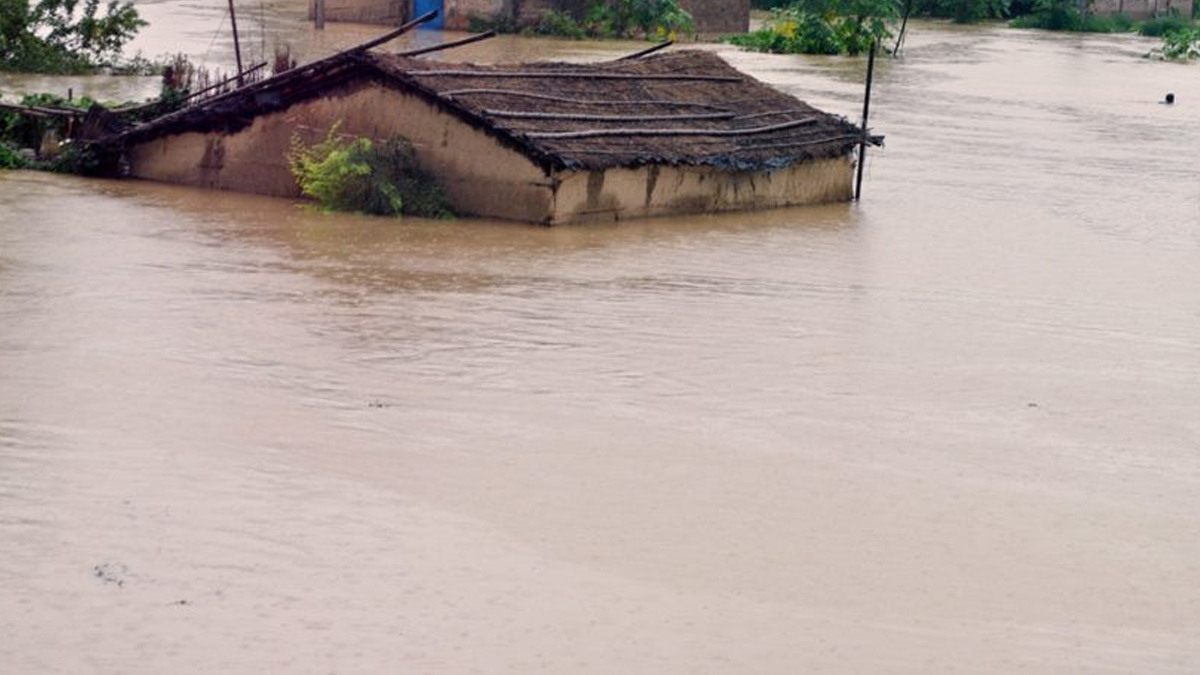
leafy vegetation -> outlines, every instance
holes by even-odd
[[[500,32],[524,32],[529,34],[561,36],[575,39],[596,38],[644,38],[661,40],[674,39],[681,35],[693,35],[695,31],[693,17],[675,0],[588,0],[581,12],[569,12],[553,10],[544,11],[534,25],[522,27],[508,20],[490,21],[476,18],[472,20],[471,31],[490,29]]]
[[[966,23],[1011,18],[1013,27],[1066,31],[1110,33],[1137,31],[1142,35],[1156,37],[1187,28],[1193,28],[1196,24],[1173,13],[1138,23],[1126,15],[1098,16],[1089,12],[1091,0],[1031,0],[896,0],[901,6],[901,14],[908,7],[911,16],[950,19],[958,23]],[[798,5],[797,0],[752,0],[752,7],[777,11]],[[1195,0],[1196,15],[1200,17],[1200,0]],[[759,41],[765,42],[767,36],[760,36]]]
[[[380,144],[366,138],[345,138],[337,133],[338,125],[334,125],[324,140],[308,145],[295,136],[288,157],[291,170],[304,194],[313,198],[322,209],[394,216],[403,214],[432,218],[447,218],[453,216],[448,199],[442,189],[431,176],[419,167],[411,144],[403,139],[390,139]]]
[[[1019,7],[1032,1],[1030,0],[913,0],[911,11],[912,16],[952,19],[960,23],[969,23],[989,19],[996,19],[1010,16],[1010,9],[1014,6]],[[782,9],[794,4],[795,0],[752,0],[752,7],[764,10]],[[905,2],[902,0],[898,3],[902,12]]]
[[[952,19],[955,23],[973,23],[985,20],[1006,18],[1010,15],[1012,3],[1008,0],[923,0],[914,3],[913,10],[914,15],[927,17]]]
[[[64,118],[50,118],[22,115],[15,112],[0,112],[0,141],[16,148],[38,148],[47,130],[54,129],[62,138],[66,133],[66,122]],[[85,110],[93,104],[92,100],[86,97],[68,101],[63,97],[50,94],[25,95],[20,101],[20,105],[50,108]]]
[[[1099,16],[1081,11],[1079,0],[1035,0],[1030,13],[1017,18],[1010,22],[1013,27],[1030,28],[1059,31],[1106,33],[1125,32],[1132,30],[1134,23],[1129,17],[1122,14],[1107,16]]]
[[[876,40],[885,40],[892,35],[888,23],[899,16],[900,8],[897,0],[799,0],[787,6],[774,9],[771,17],[763,28],[753,32],[728,38],[729,42],[753,50],[780,53],[830,54],[857,54],[867,51]]]
[[[1190,29],[1194,27],[1192,22],[1176,14],[1171,14],[1163,16],[1150,18],[1142,22],[1138,27],[1138,33],[1143,36],[1154,37],[1165,37],[1168,33],[1172,33]]]
[[[54,73],[77,73],[115,64],[122,48],[146,24],[131,3],[109,0],[102,13],[99,0],[0,0],[0,69],[9,70]]]
[[[17,151],[3,141],[0,141],[0,170],[7,169],[16,169],[25,168],[27,162],[19,155]]]
[[[1166,33],[1163,37],[1163,42],[1160,47],[1152,51],[1148,56],[1161,59],[1182,61],[1196,59],[1200,59],[1200,28],[1190,26]]]
[[[24,115],[13,112],[0,112],[0,168],[28,168],[68,173],[94,173],[98,166],[98,158],[78,146],[67,144],[61,146],[53,145],[54,151],[45,156],[33,155],[35,159],[27,160],[20,155],[20,149],[30,152],[40,151],[47,134],[54,138],[62,139],[68,137],[68,122],[66,117],[39,117]],[[96,102],[86,97],[70,100],[51,94],[24,95],[20,105],[44,108],[70,109],[85,111]]]

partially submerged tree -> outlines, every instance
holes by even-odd
[[[580,0],[569,4],[568,10],[552,9],[543,10],[533,25],[522,26],[510,18],[494,21],[472,18],[471,31],[495,30],[499,32],[523,32],[533,34],[561,36],[577,39],[592,38],[645,38],[653,40],[677,39],[680,35],[695,35],[694,18],[680,5],[679,0]]]
[[[900,8],[898,0],[798,0],[789,5],[775,10],[765,27],[750,33],[729,38],[731,43],[753,50],[779,53],[842,54],[856,55],[868,51],[876,40],[884,41],[892,35],[888,24],[899,16]]]
[[[130,1],[111,0],[101,9],[100,0],[0,0],[0,69],[37,72],[61,73],[82,72],[116,63],[122,49],[145,24]]]

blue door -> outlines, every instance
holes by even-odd
[[[422,28],[433,28],[438,29],[442,28],[444,16],[443,0],[414,0],[415,14],[414,18],[422,16],[430,12],[435,10],[439,12],[438,17],[432,21],[422,24]]]

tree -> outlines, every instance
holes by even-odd
[[[765,27],[751,33],[729,37],[731,43],[754,50],[781,53],[834,54],[856,55],[868,51],[877,40],[886,40],[891,34],[888,24],[899,16],[899,0],[793,0],[790,5],[775,9]]]
[[[29,0],[0,0],[0,69],[53,73],[80,72],[112,64],[119,58],[122,47],[132,39],[145,24],[130,1],[110,0],[101,14],[100,0],[76,0],[37,0],[35,5]]]

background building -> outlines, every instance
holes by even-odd
[[[441,11],[442,18],[434,26],[455,30],[467,30],[472,17],[494,21],[506,20],[521,24],[534,24],[544,11],[555,10],[581,16],[586,12],[589,0],[326,0],[326,20],[332,21],[387,24],[394,25],[435,9]],[[749,26],[750,0],[680,0],[681,5],[694,16],[698,36],[710,36],[746,32]],[[310,18],[314,12],[310,0]]]

